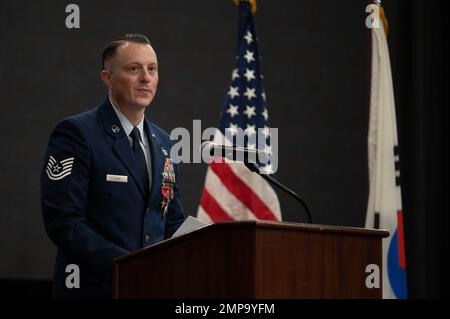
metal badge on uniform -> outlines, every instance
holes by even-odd
[[[112,125],[111,128],[113,132],[114,133],[116,134],[120,132],[120,129],[118,125]]]
[[[50,156],[49,159],[46,170],[47,175],[49,179],[53,181],[57,181],[62,179],[71,174],[72,169],[74,161],[74,157],[69,158],[62,160],[59,162],[52,156]]]
[[[173,164],[171,158],[166,158],[164,167],[162,175],[162,183],[161,192],[162,196],[161,209],[164,217],[167,213],[170,202],[174,196],[174,186],[176,181],[174,169]]]
[[[167,150],[162,147],[161,149],[164,155],[167,156],[168,156],[168,154]]]
[[[106,177],[106,181],[110,182],[127,183],[128,183],[128,176],[117,175],[113,175],[107,174]]]

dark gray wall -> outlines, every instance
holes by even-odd
[[[0,4],[0,88],[1,92],[0,117],[1,174],[0,193],[0,278],[50,279],[55,249],[46,236],[42,223],[39,198],[39,176],[49,134],[53,126],[64,117],[86,110],[102,101],[107,94],[99,78],[101,50],[107,41],[130,31],[148,34],[157,52],[160,65],[160,81],[158,95],[146,115],[169,132],[176,127],[185,127],[192,131],[192,119],[201,119],[203,128],[217,125],[234,62],[237,31],[237,9],[230,0],[218,0],[74,1],[81,8],[81,29],[68,30],[65,26],[65,8],[69,1],[31,1],[3,0]],[[259,9],[255,16],[256,29],[260,41],[271,126],[279,128],[279,179],[299,192],[309,202],[315,223],[356,226],[364,225],[367,188],[366,165],[366,141],[370,64],[370,38],[365,23],[367,0],[326,1],[258,0]],[[402,34],[409,34],[407,30],[411,17],[405,17],[406,1],[385,1],[391,18],[391,28],[394,39],[393,64],[396,97],[404,114],[409,106],[408,91],[411,87],[404,82],[410,75],[404,56],[408,54],[409,46]],[[182,165],[181,185],[185,207],[190,214],[196,213],[207,165],[201,164]],[[297,222],[306,220],[301,207],[286,196],[279,193],[284,220]],[[400,142],[409,145],[415,144],[407,135],[413,128],[408,118],[400,116]],[[407,230],[405,234],[423,250],[426,244]],[[419,224],[411,222],[406,211],[405,221],[418,233],[425,231]],[[403,200],[419,198],[406,184],[407,194]],[[420,280],[423,287],[426,279],[423,275]],[[407,247],[412,255],[415,247]],[[424,274],[426,270],[423,266],[419,271]]]
[[[55,249],[43,230],[39,199],[39,174],[48,137],[53,126],[64,117],[83,111],[101,102],[106,92],[99,78],[101,50],[108,40],[128,32],[140,32],[148,35],[157,51],[160,65],[160,82],[157,97],[146,115],[168,131],[176,127],[185,127],[192,131],[192,119],[201,119],[203,128],[217,125],[234,61],[237,31],[237,9],[230,0],[156,1],[76,1],[81,11],[81,29],[68,30],[65,26],[67,1],[2,1],[0,15],[2,104],[0,108],[2,123],[0,130],[2,153],[0,164],[3,168],[1,188],[1,234],[0,249],[6,258],[0,264],[0,277],[18,278],[50,278]],[[279,172],[278,178],[298,191],[309,202],[316,223],[359,226],[363,225],[365,210],[365,153],[368,64],[368,32],[364,25],[366,1],[346,1],[336,6],[328,1],[283,1],[282,5],[276,1],[260,0],[255,20],[262,56],[271,126],[280,128]],[[207,165],[190,164],[182,166],[181,183],[185,207],[189,213],[196,213]],[[300,206],[280,193],[284,220],[301,221],[305,220]]]

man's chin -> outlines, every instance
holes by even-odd
[[[144,109],[148,107],[152,101],[154,99],[138,99],[135,101],[135,105],[140,108],[144,108]]]

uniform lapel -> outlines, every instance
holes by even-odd
[[[141,193],[144,198],[146,197],[144,191],[144,186],[139,178],[137,164],[134,158],[128,137],[126,135],[121,125],[120,121],[114,111],[108,97],[100,107],[100,116],[102,121],[104,125],[105,131],[114,138],[113,147],[114,151],[121,160],[132,176],[138,187]]]
[[[154,134],[151,129],[150,123],[146,120],[144,126],[147,134],[150,147],[150,151],[152,159],[152,181],[151,190],[149,198],[149,204],[155,201],[161,201],[161,196],[158,197],[158,194],[160,194],[162,182],[162,175],[166,156],[162,152],[162,147],[160,142]]]

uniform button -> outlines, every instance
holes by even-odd
[[[147,214],[150,213],[150,208],[147,208],[146,211]]]
[[[144,239],[147,244],[150,240],[150,237],[147,233],[145,236],[145,239]]]

